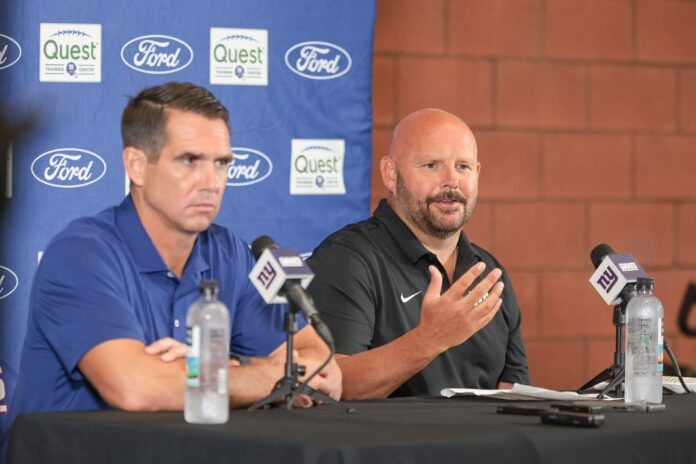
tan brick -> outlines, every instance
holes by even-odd
[[[498,87],[497,91],[498,119],[499,124],[521,127],[568,127],[579,128],[585,126],[586,112],[586,71],[584,66],[569,64],[546,64],[515,62],[501,62],[498,69]]]
[[[586,342],[587,352],[587,368],[583,384],[591,379],[605,369],[612,366],[614,361],[614,354],[616,350],[614,331],[614,327],[610,319],[608,323],[612,328],[612,336],[608,337],[588,339]]]
[[[372,102],[373,108],[373,124],[393,124],[395,117],[394,111],[395,101],[395,71],[396,67],[394,58],[375,56],[373,60]]]
[[[682,264],[696,264],[696,204],[692,203],[680,205],[677,210],[677,261]]]
[[[445,32],[444,0],[429,0],[426,7],[421,0],[378,0],[376,6],[376,12],[374,46],[375,52],[405,52],[438,53],[445,52]]]
[[[637,52],[638,58],[644,60],[687,62],[696,61],[696,3],[688,1],[639,1],[637,5]]]
[[[591,71],[591,124],[593,128],[614,130],[643,129],[651,131],[672,131],[675,127],[675,77],[673,69],[638,67],[614,66],[596,66]]]
[[[665,266],[673,263],[674,249],[674,209],[673,205],[640,203],[634,204],[617,203],[612,204],[595,204],[590,207],[590,243],[592,247],[600,243],[606,243],[613,247],[618,253],[630,253],[644,266]]]
[[[684,376],[696,376],[696,338],[679,335],[681,336],[671,337],[668,341],[677,360]],[[668,356],[665,356],[665,360],[667,360]]]
[[[692,70],[687,71],[682,71],[680,80],[681,86],[681,98],[679,98],[681,119],[681,129],[686,132],[696,132],[696,71]]]
[[[607,306],[588,281],[593,272],[591,265],[587,265],[585,270],[581,272],[566,272],[544,273],[542,278],[541,317],[541,332],[545,337],[570,336],[611,336],[614,332],[614,327],[612,323],[612,308]]]
[[[638,137],[636,143],[636,196],[643,198],[673,198],[677,199],[696,198],[696,137]]]
[[[629,59],[631,55],[631,2],[627,0],[546,0],[546,10],[545,25],[546,33],[546,53],[551,56],[573,58],[602,59]]]
[[[544,152],[544,195],[549,198],[628,199],[631,193],[631,163],[630,159],[631,145],[629,136],[613,136],[578,134],[550,134],[545,137]]]
[[[490,199],[530,199],[539,197],[540,183],[540,148],[539,137],[535,134],[516,132],[498,132],[478,131],[476,135],[479,157],[482,167],[479,185],[481,198]]]
[[[585,380],[584,369],[586,353],[582,341],[572,340],[562,341],[532,341],[526,342],[526,347],[530,370],[532,385],[559,390],[568,389],[572,390],[577,389]]]
[[[451,0],[449,7],[449,27],[450,49],[451,53],[485,56],[538,56],[540,52],[541,14],[541,2],[537,0],[488,0],[484,2],[477,0]]]
[[[650,276],[654,278],[654,294],[662,301],[664,312],[664,322],[665,334],[671,335],[675,335],[679,333],[678,322],[679,312],[684,300],[688,286],[690,282],[696,282],[696,270],[689,271],[684,270],[655,271],[649,268],[646,270]],[[695,317],[691,326],[696,328],[696,319]],[[696,307],[693,311],[696,318]]]
[[[400,58],[398,65],[398,91],[397,98],[399,119],[420,108],[437,107],[455,114],[471,124],[486,124],[492,122],[492,69],[490,63],[481,61],[469,61],[458,59],[420,58]]]
[[[520,203],[518,204],[501,204],[496,207],[496,250],[502,263],[509,268],[534,268],[538,269],[559,268],[577,268],[585,265],[586,247],[584,234],[585,226],[584,209],[583,205],[568,203],[545,204],[541,203]]]
[[[464,231],[470,241],[492,253],[495,252],[494,244],[493,223],[493,205],[485,202],[479,202],[476,207],[473,214],[465,226]]]
[[[371,211],[374,211],[380,199],[386,198],[387,192],[382,182],[379,164],[381,159],[388,151],[391,135],[391,130],[379,129],[373,129],[372,141],[373,147],[371,182]]]
[[[534,273],[512,272],[509,276],[515,292],[522,315],[522,331],[525,337],[536,337],[539,333],[539,275]]]

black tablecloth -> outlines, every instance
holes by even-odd
[[[496,405],[508,403],[486,399],[464,398],[415,398],[349,403],[357,409],[354,415],[330,406],[290,411],[279,409],[250,412],[243,410],[232,411],[228,424],[208,426],[186,424],[181,413],[132,413],[120,411],[100,411],[26,414],[18,417],[10,437],[10,464],[25,463],[188,463],[375,463],[396,462],[431,463],[466,462],[505,463],[597,463],[601,462],[652,463],[696,463],[696,395],[666,396],[667,411],[654,413],[607,411],[605,424],[598,428],[581,428],[541,424],[539,417],[496,414]]]

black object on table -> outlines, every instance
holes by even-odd
[[[665,396],[666,411],[656,414],[606,410],[606,421],[600,428],[578,428],[541,424],[539,417],[496,414],[496,407],[506,402],[473,398],[411,398],[347,403],[357,406],[357,413],[349,415],[339,408],[323,406],[305,410],[272,409],[252,413],[244,410],[232,410],[228,424],[204,426],[185,424],[182,413],[136,413],[117,411],[38,413],[19,416],[10,435],[9,464],[28,463],[186,463],[381,463],[401,462],[424,463],[605,463],[666,462],[671,464],[696,462],[696,395]]]

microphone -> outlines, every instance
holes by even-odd
[[[593,248],[590,254],[590,258],[596,270],[588,280],[603,299],[607,305],[617,305],[621,303],[626,304],[635,294],[635,282],[640,278],[645,278],[649,277],[631,254],[617,254],[610,245],[602,243]]]
[[[257,262],[249,274],[249,278],[266,303],[289,303],[300,310],[330,348],[334,351],[334,341],[329,329],[322,320],[311,297],[305,289],[315,275],[300,256],[298,252],[293,249],[283,249],[270,237],[265,235],[259,237],[253,241],[251,247],[252,253]]]

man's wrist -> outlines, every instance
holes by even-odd
[[[418,325],[407,334],[411,336],[417,352],[430,360],[436,357],[447,349],[446,347],[438,347],[430,336],[424,331],[420,325]]]

